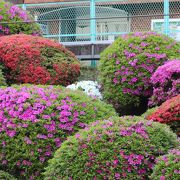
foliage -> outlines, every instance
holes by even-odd
[[[80,64],[77,58],[69,51],[63,46],[51,40],[46,39],[41,37],[35,37],[35,36],[20,34],[22,35],[14,35],[1,37],[0,46],[0,60],[4,65],[6,69],[5,75],[9,84],[18,83],[46,84],[67,85],[71,84],[77,80],[80,73]]]
[[[146,111],[146,112],[141,115],[141,117],[145,118],[145,119],[150,115],[157,110],[158,107],[153,107],[155,108],[151,108]]]
[[[6,80],[5,79],[2,71],[0,67],[0,86],[6,86],[7,84],[6,85]]]
[[[180,57],[180,43],[176,42],[172,39],[165,36],[161,35],[151,32],[145,33],[136,33],[124,36],[119,38],[111,45],[101,53],[100,64],[99,68],[100,72],[100,81],[103,86],[103,96],[108,102],[112,103],[120,115],[135,114],[142,114],[147,109],[148,99],[152,94],[152,86],[150,82],[150,78],[157,68],[169,59],[176,58]]]
[[[0,170],[0,180],[16,180],[13,176],[4,171]]]
[[[180,174],[180,149],[172,149],[174,150],[170,150],[170,152],[166,155],[162,156],[158,158],[155,166],[153,170],[153,174],[151,175],[151,179],[156,180],[179,180]]]
[[[138,179],[146,179],[151,172],[155,162],[155,158],[159,155],[167,153],[169,149],[178,145],[177,136],[172,132],[171,132],[168,126],[158,123],[145,121],[139,117],[126,117],[122,118],[114,117],[107,120],[101,121],[97,121],[83,131],[81,131],[74,136],[69,137],[56,152],[53,159],[49,160],[49,165],[46,169],[45,176],[46,180],[50,179],[54,180],[59,179],[78,179],[79,177],[83,177],[83,179],[92,179],[96,180],[101,179],[107,179],[111,180],[118,179],[129,179],[133,180]]]
[[[83,81],[86,80],[87,81],[88,80],[93,81],[97,81],[98,73],[98,69],[93,67],[87,66],[82,66],[81,69],[81,74],[79,78],[79,81]]]
[[[98,100],[90,98],[79,91],[72,91],[61,87],[51,86],[31,86],[17,86],[0,89],[0,153],[0,168],[12,174],[19,179],[42,179],[41,173],[47,164],[47,160],[53,156],[54,151],[58,149],[63,141],[66,140],[67,136],[71,135],[78,131],[78,130],[86,127],[88,123],[92,122],[99,119],[108,118],[116,114],[112,107]]]
[[[180,134],[180,95],[177,96],[170,99],[165,102],[151,114],[148,116],[147,117],[148,120],[151,120],[170,125],[174,132],[175,131],[179,136]]]
[[[158,68],[152,76],[151,78],[151,82],[153,85],[153,95],[150,99],[149,104],[150,106],[159,105],[160,105],[167,100],[179,94],[180,94],[180,60],[172,60],[159,67]]]
[[[0,2],[0,22],[8,22],[9,24],[5,23],[0,25],[0,36],[8,35],[13,34],[18,34],[22,33],[34,35],[41,35],[41,33],[39,25],[35,23],[31,23],[29,22],[33,21],[33,17],[25,11],[23,10],[19,7],[15,5],[5,2],[2,0]],[[18,23],[15,23],[16,22]]]

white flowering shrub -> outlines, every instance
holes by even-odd
[[[88,95],[102,100],[102,96],[99,90],[100,86],[95,80],[95,82],[93,81],[81,81],[79,82],[78,82],[74,84],[72,84],[66,87],[67,88],[74,90],[81,90],[83,91]]]

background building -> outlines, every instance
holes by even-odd
[[[132,32],[156,31],[160,33],[164,33],[174,38],[179,39],[180,34],[179,30],[180,24],[180,0],[73,0],[24,0],[23,8],[28,10],[32,14],[34,15],[35,19],[40,25],[43,31],[44,36],[48,38],[54,39],[62,43],[82,58],[89,58],[90,56],[94,58],[108,45],[115,40],[118,36]]]

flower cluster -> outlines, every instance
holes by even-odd
[[[152,76],[151,78],[151,82],[153,85],[153,94],[149,102],[149,106],[160,105],[167,100],[179,94],[180,94],[180,60],[172,60],[159,67],[158,68]]]
[[[97,82],[91,81],[82,81],[78,82],[74,84],[67,86],[67,88],[74,90],[78,90],[76,89],[84,91],[87,95],[100,99],[102,99],[102,96],[99,90],[100,88]]]
[[[41,35],[40,26],[35,23],[30,23],[28,22],[33,20],[33,19],[30,14],[29,14],[17,6],[9,3],[6,3],[2,0],[1,0],[0,5],[0,22],[9,22],[9,24],[1,24],[0,27],[0,36],[8,35],[13,34],[17,34],[22,33],[34,35]],[[17,25],[13,22],[18,21]],[[18,23],[21,22],[23,23]],[[11,23],[12,21],[12,25]]]
[[[151,76],[156,70],[160,66],[166,61],[175,57],[179,57],[180,44],[165,36],[150,32],[151,33],[138,33],[127,35],[123,38],[119,38],[101,54],[100,65],[100,81],[103,87],[103,97],[108,101],[114,105],[114,106],[121,115],[126,114],[140,114],[144,112],[132,112],[132,109],[140,109],[145,110],[147,107],[148,98],[152,95],[152,85],[150,81]]]
[[[77,179],[82,176],[85,179],[92,179],[96,180],[101,179],[147,179],[151,173],[155,162],[155,158],[160,154],[165,155],[171,147],[176,147],[178,143],[176,135],[170,131],[170,130],[167,126],[158,123],[145,121],[141,118],[137,117],[126,117],[122,118],[114,117],[107,120],[95,122],[79,132],[74,136],[69,137],[56,152],[53,159],[51,159],[44,175],[46,180],[50,179],[52,176],[57,177],[60,179]]]
[[[9,84],[16,83],[23,83],[44,84],[51,84],[64,85],[68,85],[76,81],[80,73],[80,64],[77,58],[73,54],[60,44],[50,40],[40,37],[35,37],[30,35],[26,35],[20,34],[22,35],[14,35],[1,37],[0,46],[1,51],[0,52],[0,62],[4,65],[6,70],[5,75]]]
[[[78,130],[86,127],[88,123],[92,122],[96,120],[116,115],[116,114],[112,107],[98,100],[93,99],[79,92],[74,92],[65,88],[49,86],[17,86],[0,89],[0,150],[1,154],[0,159],[0,168],[15,175],[18,178],[26,178],[33,179],[36,177],[41,177],[41,173],[46,165],[47,164],[47,160],[51,158],[55,150],[56,150],[60,147],[62,142],[70,135],[74,134]]]
[[[158,108],[153,112],[147,116],[147,119],[150,120],[156,121],[162,123],[169,124],[174,131],[179,135],[180,135],[180,119],[179,115],[180,109],[180,95],[179,95],[170,99],[165,102]]]
[[[153,175],[152,173],[151,177],[153,180],[158,180],[175,179],[173,180],[179,179],[180,173],[180,149],[172,149],[174,150],[170,150],[168,154],[160,157],[157,159],[156,164],[153,170]]]

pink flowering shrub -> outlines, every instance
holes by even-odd
[[[156,69],[169,59],[176,58],[180,57],[180,43],[175,42],[174,40],[165,36],[157,34],[152,32],[146,33],[136,33],[124,36],[119,38],[101,54],[99,70],[100,70],[100,82],[102,86],[103,95],[104,99],[113,104],[113,105],[119,113],[120,115],[135,114],[141,114],[146,111],[148,103],[148,99],[152,94],[152,86],[150,82],[151,75],[156,71]]]
[[[9,24],[0,24],[0,36],[8,35],[13,34],[17,34],[21,33],[35,35],[41,35],[40,26],[35,23],[28,23],[29,21],[33,21],[33,17],[25,11],[23,10],[19,7],[15,5],[5,2],[2,0],[0,2],[0,22],[9,22]],[[14,22],[18,22],[19,23],[14,23]]]
[[[92,122],[99,119],[107,118],[116,114],[112,107],[98,100],[90,98],[81,92],[68,90],[60,87],[46,86],[17,86],[0,89],[0,169],[5,170],[19,179],[41,179],[41,174],[44,168],[47,164],[47,160],[51,158],[56,150],[60,147],[62,142],[66,140],[67,136],[72,135],[80,129],[82,129],[86,127],[88,123]]]
[[[153,85],[153,94],[149,102],[149,106],[153,106],[160,105],[167,100],[179,94],[180,94],[180,60],[172,60],[159,67],[158,68],[152,76],[150,80]]]
[[[180,148],[178,149],[176,149],[170,150],[168,154],[160,157],[156,160],[156,164],[153,170],[153,172],[151,176],[151,179],[156,180],[178,180],[180,176]]]
[[[79,177],[83,177],[83,179],[91,179],[95,180],[104,179],[104,180],[111,179],[115,180],[124,179],[148,179],[148,177],[151,173],[155,162],[155,158],[159,155],[163,155],[167,153],[169,149],[178,145],[177,136],[165,125],[153,122],[146,121],[139,117],[122,117],[124,118],[114,117],[107,120],[94,122],[88,127],[75,135],[68,138],[56,152],[53,159],[49,160],[49,165],[46,169],[45,173],[45,180],[66,179],[79,179]]]

